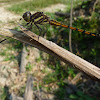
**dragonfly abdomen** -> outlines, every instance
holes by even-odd
[[[49,23],[49,24],[57,26],[61,26],[62,27],[67,28],[78,31],[82,33],[83,33],[94,36],[100,36],[100,34],[94,33],[93,33],[80,29],[68,26],[69,25],[65,25],[61,23],[54,20],[50,20]]]

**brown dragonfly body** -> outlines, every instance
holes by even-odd
[[[33,14],[32,14],[28,11],[23,14],[23,19],[27,22],[29,22],[25,25],[27,25],[31,23],[30,28],[31,30],[33,22],[41,32],[41,28],[37,25],[42,24],[40,25],[46,24],[47,24],[47,23],[52,25],[59,26],[66,28],[67,28],[81,32],[89,35],[96,36],[100,36],[100,34],[94,33],[89,32],[81,29],[76,29],[78,28],[71,27],[67,25],[65,25],[59,22],[54,20],[50,20],[50,18],[42,12],[37,12]]]

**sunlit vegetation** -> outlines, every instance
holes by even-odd
[[[96,100],[96,95],[92,96],[90,95],[92,94],[87,92],[97,92],[93,90],[89,91],[88,91],[90,84],[88,83],[83,82],[82,80],[78,82],[78,83],[74,86],[78,88],[73,92],[70,88],[69,86],[70,84],[66,80],[70,79],[70,80],[74,78],[79,71],[71,67],[67,64],[62,64],[62,62],[49,55],[48,54],[46,59],[44,56],[42,51],[40,55],[36,60],[35,59],[36,63],[41,63],[39,62],[43,61],[45,62],[45,66],[52,70],[51,72],[46,69],[42,69],[38,71],[46,75],[43,78],[42,76],[42,81],[40,81],[39,86],[39,87],[41,91],[43,87],[44,88],[49,92],[53,93],[55,95],[55,99],[53,100],[68,100],[66,99],[73,100]],[[73,53],[90,62],[94,64],[95,65],[100,66],[100,39],[99,37],[95,37],[81,33],[76,31],[72,31],[72,43]],[[34,10],[38,10],[41,8],[47,7],[53,4],[62,3],[68,5],[68,9],[65,10],[69,12],[70,8],[70,0],[60,0],[48,0],[48,3],[47,0],[29,0],[31,1],[26,1],[21,3],[12,5],[9,9],[8,7],[9,10],[14,12],[18,14],[21,14],[27,10],[34,11]],[[98,4],[94,13],[92,14],[88,14],[87,12],[87,16],[74,16],[73,19],[73,26],[78,28],[86,30],[92,32],[96,33],[100,33],[100,15],[99,11],[100,7],[99,4]],[[42,29],[42,35],[45,31],[46,35],[46,38],[51,41],[52,41],[62,47],[67,50],[69,50],[69,29],[66,29],[61,27],[51,26],[49,24],[44,26],[40,25],[40,26]],[[22,43],[19,42],[12,39],[11,38],[8,42],[13,44],[12,46],[8,46],[7,48],[0,52],[0,56],[6,56],[4,60],[7,61],[11,61],[17,58],[15,54],[7,52],[11,50],[19,53],[21,51],[22,47]],[[46,14],[52,18],[50,19],[58,20],[56,21],[62,22],[67,25],[69,25],[70,21],[69,18],[64,17],[66,16],[61,17],[57,16],[53,13],[51,13],[47,12]],[[88,1],[86,0],[85,1],[83,5],[80,4],[82,4],[82,0],[75,0],[74,5],[75,3],[74,7],[78,6],[77,7],[77,11],[80,9],[78,5],[80,5],[82,9],[85,9],[85,12],[88,7]],[[26,74],[28,71],[32,71],[34,64],[32,63],[28,63],[26,66]],[[1,97],[4,98],[1,100],[6,100],[7,94],[5,90],[3,88]],[[37,26],[33,25],[33,29],[32,30],[30,30],[39,35],[39,30],[35,27]],[[22,96],[24,92],[25,88],[26,87],[22,87],[19,94],[20,95]],[[58,88],[54,90],[52,89],[51,84],[55,84]],[[25,26],[25,21],[21,24],[27,28],[29,28],[29,26]],[[34,76],[38,76],[40,80],[40,78],[41,77],[37,75],[38,73],[37,72],[32,74],[34,74]],[[20,30],[19,27],[15,27],[14,29],[18,31]],[[4,0],[6,3],[7,1],[11,2],[11,0]],[[98,87],[97,89],[99,91],[100,91]],[[10,23],[14,23],[13,21]],[[35,89],[37,89],[36,86]]]
[[[8,8],[8,10],[9,10],[18,14],[20,14],[26,11],[33,11],[38,10],[38,11],[42,8],[47,7],[51,5],[62,3],[60,4],[66,4],[67,8],[68,11],[70,8],[70,6],[69,6],[71,2],[70,1],[70,0],[65,1],[67,0],[48,0],[50,1],[44,0],[29,0],[31,1],[27,1],[17,4],[15,4]],[[82,3],[79,1],[81,0],[76,0],[78,1],[74,1],[74,7],[78,4]]]
[[[17,2],[24,1],[26,0],[0,0],[0,3],[12,3]]]

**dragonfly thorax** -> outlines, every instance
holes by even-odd
[[[28,11],[23,14],[23,18],[26,22],[30,22],[31,13]]]

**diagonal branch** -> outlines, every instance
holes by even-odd
[[[22,32],[20,32],[13,30],[3,29],[0,33],[6,36],[8,36],[18,40],[22,42],[26,43],[39,49],[40,50],[41,50],[59,59],[60,60],[64,61],[66,63],[70,63],[76,66],[74,67],[78,69],[79,69],[84,72],[88,75],[94,78],[99,81],[100,81],[100,68],[97,67],[81,58],[70,52],[66,50],[52,42],[45,39],[41,37],[38,38],[38,35],[37,35],[32,32],[28,30],[27,30],[21,26],[20,27]]]

